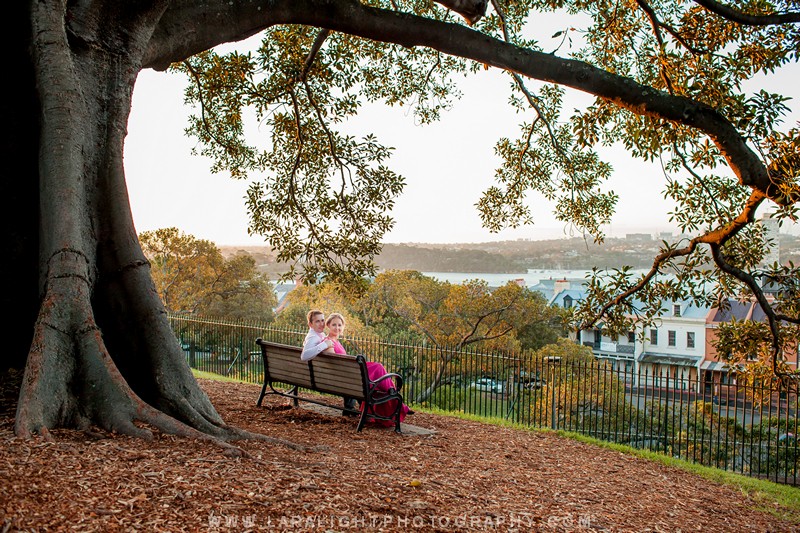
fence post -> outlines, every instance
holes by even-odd
[[[189,362],[190,368],[197,369],[195,346],[194,342],[190,339],[189,346]]]
[[[556,402],[556,381],[555,379],[557,370],[556,367],[561,361],[561,357],[555,356],[547,357],[545,359],[551,372],[551,377],[550,381],[551,387],[551,430],[557,430],[557,420],[556,411],[557,407]]]

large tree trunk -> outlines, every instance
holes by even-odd
[[[104,429],[149,438],[150,432],[141,422],[169,433],[222,440],[244,435],[226,426],[193,377],[169,323],[154,286],[134,228],[123,171],[123,145],[133,89],[142,56],[153,27],[164,6],[108,1],[105,11],[92,4],[93,13],[69,12],[65,0],[42,0],[25,6],[25,2],[11,2],[13,15],[6,49],[17,66],[21,83],[5,84],[3,116],[6,120],[6,168],[22,168],[22,174],[3,181],[10,209],[3,211],[13,259],[6,264],[6,310],[13,310],[5,367],[26,363],[14,427],[20,437],[36,433],[47,435],[49,428],[97,426]]]

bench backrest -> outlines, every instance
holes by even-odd
[[[365,360],[363,356],[358,356],[331,354],[320,354],[306,363],[299,358],[303,348],[299,347],[266,341],[259,338],[256,342],[261,348],[266,382],[279,382],[321,392],[350,397],[359,400],[365,400],[367,375]]]

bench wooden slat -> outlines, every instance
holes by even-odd
[[[363,392],[359,389],[335,386],[327,386],[324,384],[321,385],[317,382],[317,387],[313,390],[323,393],[331,394],[339,396],[346,396],[358,401],[363,401],[364,397]]]
[[[300,400],[318,403],[322,402],[298,396],[296,388],[287,393],[274,389],[273,384],[280,383],[293,387],[298,387],[323,393],[352,398],[371,405],[384,400],[386,393],[381,393],[373,399],[367,395],[368,381],[365,359],[361,356],[330,354],[321,354],[306,363],[299,358],[303,350],[299,347],[265,341],[259,338],[255,341],[260,346],[264,365],[264,384],[257,403],[260,406],[269,386],[273,394],[278,394],[292,398],[296,404]],[[363,409],[357,432],[363,427],[369,409]],[[398,389],[389,397],[402,403],[402,397]],[[395,431],[400,431],[399,414],[395,421]],[[398,388],[403,387],[400,380]]]

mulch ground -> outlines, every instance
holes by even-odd
[[[309,447],[307,452],[256,440],[238,443],[251,457],[231,459],[213,444],[158,434],[152,443],[117,435],[61,430],[53,431],[54,441],[20,440],[13,435],[13,402],[7,398],[0,406],[0,531],[552,531],[800,531],[798,524],[767,512],[764,502],[758,502],[736,490],[670,467],[548,433],[517,430],[417,412],[406,421],[436,432],[431,435],[397,435],[391,429],[371,428],[355,433],[356,420],[288,407],[285,399],[269,398],[265,407],[255,407],[259,386],[201,380],[202,385],[227,423]]]

